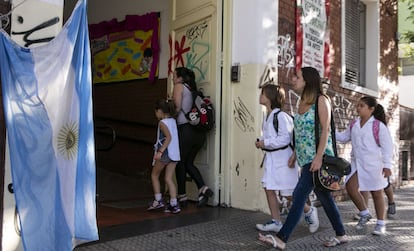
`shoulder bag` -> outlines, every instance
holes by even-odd
[[[331,109],[331,134],[334,153],[335,156],[331,156],[324,154],[321,168],[317,171],[313,173],[313,179],[315,187],[331,191],[338,191],[345,182],[345,175],[348,175],[351,171],[351,164],[346,160],[340,157],[338,157],[336,143],[334,117]],[[318,149],[319,139],[319,124],[318,105],[319,95],[315,104],[315,130],[316,150]]]

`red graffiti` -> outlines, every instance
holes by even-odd
[[[170,35],[169,39],[170,51],[171,53],[170,58],[168,62],[169,73],[172,73],[172,63],[173,59],[176,63],[176,66],[180,66],[178,65],[184,66],[184,59],[183,55],[189,51],[190,51],[190,47],[185,47],[186,38],[184,35],[181,39],[180,43],[177,41],[175,41],[175,55],[172,55],[172,39]]]

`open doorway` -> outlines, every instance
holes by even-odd
[[[167,96],[171,87],[168,82],[168,76],[176,66],[184,66],[199,70],[199,87],[203,88],[211,97],[216,106],[216,110],[221,111],[218,106],[220,98],[220,81],[217,81],[219,70],[217,51],[218,38],[214,35],[217,31],[212,28],[217,26],[217,12],[203,6],[195,6],[191,0],[179,1],[172,1],[158,0],[142,3],[137,3],[125,0],[103,4],[98,0],[88,0],[88,16],[89,24],[97,24],[102,22],[123,21],[127,15],[143,15],[150,12],[159,13],[160,21],[159,33],[160,53],[158,75],[153,82],[146,79],[97,83],[93,84],[93,95],[96,149],[98,225],[113,224],[108,222],[112,214],[123,215],[127,212],[132,212],[127,218],[131,221],[137,220],[137,217],[155,217],[146,213],[146,208],[153,197],[150,175],[154,140],[156,136],[157,122],[154,115],[153,104],[156,99]],[[218,145],[219,129],[209,136],[208,142],[198,159],[207,184],[216,190],[214,191],[218,196],[218,180],[219,158],[217,158],[219,149]],[[172,41],[181,40],[188,35],[185,31],[190,30],[194,27],[203,27],[203,39],[210,39],[205,43],[196,43],[201,37],[187,38],[188,47],[193,46],[188,55],[183,54],[177,59],[173,56],[175,48]],[[77,0],[65,0],[64,20],[68,18]],[[187,8],[190,6],[200,14],[209,10],[209,14],[197,15]],[[183,18],[184,22],[175,22],[180,25],[171,24],[172,20],[177,20],[185,16],[192,18]],[[196,194],[191,199],[197,198],[197,190],[191,182],[187,182],[192,188]],[[217,205],[219,196],[210,204]],[[198,61],[195,56],[203,56],[202,61]],[[181,17],[171,18],[172,12]],[[211,1],[212,5],[219,1]],[[159,217],[165,216],[159,213]]]

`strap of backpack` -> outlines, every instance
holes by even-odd
[[[314,121],[315,121],[314,127],[315,127],[314,131],[315,131],[316,151],[317,151],[319,143],[319,122],[318,105],[319,97],[323,94],[319,94],[315,102],[315,117]],[[338,156],[337,152],[336,141],[335,130],[334,115],[332,109],[331,110],[331,133],[332,143],[335,157],[336,156]]]
[[[197,90],[193,90],[187,83],[183,83],[183,84],[191,93],[193,98],[193,102],[195,100],[198,94]]]
[[[273,125],[276,132],[277,135],[278,133],[278,124],[279,126],[278,119],[278,114],[282,111],[280,110],[278,111],[275,113],[274,112],[273,121]]]
[[[379,147],[381,146],[380,143],[379,135],[380,125],[381,122],[377,119],[374,119],[374,121],[372,127],[373,135],[376,143]],[[352,129],[355,124],[357,120],[356,119],[352,121],[350,125],[351,133],[352,131]]]
[[[380,143],[379,135],[380,125],[381,122],[377,119],[374,119],[373,126],[372,131],[373,129],[373,135],[377,145],[380,147],[381,146]]]
[[[194,104],[195,100],[197,96],[197,93],[194,91],[192,89],[187,83],[183,83],[184,86],[191,92],[192,96],[193,100],[192,98],[192,103],[190,104]],[[189,113],[187,112],[185,112],[182,107],[181,105],[181,111],[185,114]],[[191,108],[190,109],[191,111]]]
[[[352,129],[355,124],[357,120],[355,119],[351,122],[350,127],[351,131]]]

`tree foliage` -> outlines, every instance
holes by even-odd
[[[410,23],[414,24],[414,1],[412,0],[400,0],[401,2],[406,3],[407,3],[408,9],[410,13],[406,19],[406,20],[412,22]],[[414,31],[407,31],[401,34],[402,37],[401,38],[405,40],[410,42],[414,42]]]

